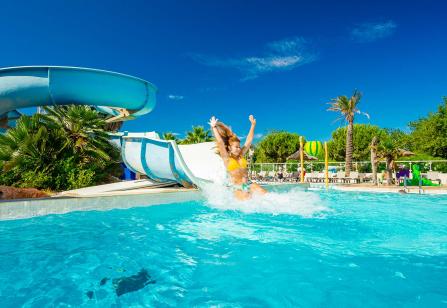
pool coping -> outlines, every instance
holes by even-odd
[[[190,189],[175,187],[169,188],[142,188],[124,191],[110,191],[83,195],[69,194],[57,195],[52,197],[33,199],[2,200],[0,203],[0,221],[9,220],[24,219],[53,214],[64,214],[77,211],[105,211],[115,209],[127,209],[135,207],[142,207],[192,201],[203,200],[203,196],[198,189]],[[348,192],[387,193],[397,193],[420,194],[418,187],[408,187],[406,192],[403,191],[403,187],[393,186],[365,186],[343,185],[329,185],[328,190]],[[441,189],[438,187],[423,187],[422,195],[447,195],[447,188]],[[309,191],[326,189],[324,185],[314,185],[304,185]],[[290,185],[301,186],[294,183]]]
[[[447,187],[423,187],[419,191],[419,187],[409,186],[405,189],[401,186],[365,186],[343,185],[330,185],[328,188],[331,190],[347,192],[356,192],[379,193],[418,194],[425,195],[447,195]],[[320,184],[321,185],[311,185],[310,189],[318,190],[325,189],[325,186]]]
[[[127,209],[137,207],[142,207],[200,200],[204,197],[195,189],[150,189],[140,190],[130,191],[111,192],[94,195],[72,197],[66,196],[35,199],[7,200],[0,203],[0,221],[9,220],[25,219],[54,214],[64,214],[77,211],[106,211],[116,209]]]

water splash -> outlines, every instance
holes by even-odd
[[[320,216],[329,209],[323,203],[318,194],[311,192],[305,191],[300,188],[293,188],[283,192],[270,192],[265,195],[254,195],[251,199],[243,201],[237,200],[234,196],[233,192],[227,187],[221,184],[209,184],[201,189],[206,199],[206,205],[210,207],[225,210],[235,210],[247,213],[269,213],[274,215],[285,214],[297,215],[305,217],[313,217]]]

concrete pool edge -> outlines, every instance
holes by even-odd
[[[127,209],[135,207],[142,207],[200,200],[204,199],[199,190],[195,189],[175,188],[154,188],[146,189],[142,188],[126,191],[103,192],[81,196],[72,196],[68,195],[37,199],[7,200],[0,202],[0,221],[7,220],[11,220],[24,219],[53,214],[64,214],[77,211],[104,211],[116,209]],[[403,187],[389,187],[341,185],[333,185],[328,187],[328,191],[353,192],[359,192],[379,194],[388,193],[402,193]],[[447,195],[447,189],[432,187],[428,189],[424,188],[423,195]],[[318,191],[325,190],[325,185],[300,185],[288,183],[283,183],[292,186],[305,186],[306,190],[313,191]],[[419,194],[418,187],[411,187],[408,193],[413,194]],[[270,186],[281,186],[281,184],[276,183]]]
[[[407,187],[407,191],[404,191],[404,187],[398,186],[367,186],[345,185],[332,185],[327,188],[330,190],[345,192],[355,192],[374,193],[378,194],[387,193],[400,194],[404,193],[409,194],[434,195],[447,195],[447,187],[422,187],[422,190],[420,192],[419,187],[410,186],[412,187]],[[326,186],[322,185],[311,185],[309,190],[324,190]]]
[[[171,190],[160,191],[146,190],[145,192],[137,191],[115,193],[103,194],[86,197],[64,197],[5,201],[0,203],[0,221],[24,219],[54,214],[64,214],[77,211],[106,211],[116,209],[127,209],[137,207],[141,207],[199,200],[203,197],[197,190],[189,190],[169,189]]]

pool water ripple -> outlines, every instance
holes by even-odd
[[[246,203],[236,203],[225,206],[215,200],[206,200],[102,212],[75,212],[63,215],[51,215],[22,220],[0,222],[0,299],[3,307],[82,306],[199,306],[263,307],[366,306],[441,306],[447,302],[447,201],[446,197],[330,192],[304,192],[277,188],[281,210],[270,210],[275,204],[253,204],[242,210]],[[155,283],[144,284],[135,291],[118,296],[112,280],[136,276],[144,269]],[[287,202],[295,203],[287,207]]]

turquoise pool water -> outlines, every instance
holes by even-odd
[[[2,307],[28,307],[61,306],[114,307],[141,306],[164,307],[174,306],[221,307],[282,307],[349,306],[378,307],[414,306],[431,307],[447,305],[447,197],[429,196],[327,192],[305,192],[288,188],[277,188],[267,202],[256,200],[251,203],[226,203],[218,200],[198,201],[102,212],[75,212],[63,215],[54,215],[22,220],[0,222],[0,301]]]

